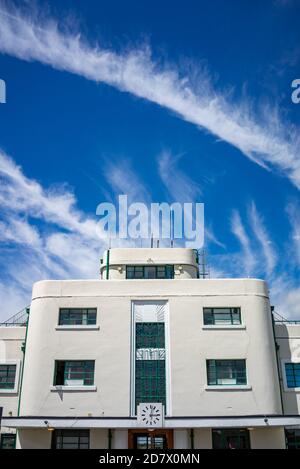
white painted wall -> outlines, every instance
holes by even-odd
[[[16,449],[51,449],[51,441],[52,433],[46,429],[21,429],[17,431],[17,436]]]
[[[285,449],[286,445],[285,444],[285,436],[284,429],[279,427],[271,428],[255,428],[252,430],[250,430],[250,440],[252,449]]]
[[[212,449],[212,433],[210,428],[195,428],[194,431],[194,449]]]
[[[33,415],[128,416],[130,411],[130,385],[131,301],[138,299],[163,299],[169,302],[170,351],[171,363],[171,412],[173,416],[276,414],[280,411],[280,402],[269,302],[265,283],[257,280],[201,280],[193,279],[159,282],[154,280],[118,281],[47,281],[34,284],[27,345],[21,415]],[[71,359],[96,359],[95,382],[98,392],[64,392],[60,394],[51,390],[55,359]],[[206,358],[246,358],[251,389],[244,391],[211,391],[206,389]],[[100,329],[93,331],[66,331],[56,330],[59,307],[97,307]],[[241,306],[244,330],[207,330],[202,328],[202,307],[207,306]]]
[[[291,361],[300,362],[300,324],[278,323],[275,326],[275,330],[276,340],[279,346],[278,357],[279,355],[279,364],[282,387],[282,394],[285,414],[295,415],[300,413],[300,389],[287,389],[285,385],[285,380],[284,361]]]
[[[21,350],[22,342],[24,341],[26,329],[25,327],[15,327],[0,327],[0,363],[15,363],[19,365],[16,378],[19,390],[20,367],[23,355]],[[11,412],[13,417],[17,415],[18,399],[18,392],[12,393],[5,392],[0,390],[0,407],[3,407],[3,416],[8,416]]]
[[[25,327],[18,327],[10,326],[8,327],[0,327],[0,363],[14,363],[17,365],[16,382],[16,392],[10,392],[0,391],[0,407],[3,407],[3,416],[16,416],[17,414],[19,394],[21,369],[23,354],[21,350],[22,342],[24,341],[26,329]],[[2,426],[0,433],[14,433],[14,430],[9,429]]]
[[[106,429],[90,429],[90,449],[107,449],[108,447],[108,430]]]
[[[174,440],[174,448],[179,449],[189,449],[190,447],[190,439],[189,434],[190,430],[184,429],[177,429],[179,430],[174,430],[174,436],[173,434]]]
[[[193,249],[177,248],[137,248],[133,249],[117,248],[109,250],[109,279],[116,280],[126,279],[126,265],[159,265],[170,264],[175,266],[175,278],[181,279],[188,278],[197,278],[197,268],[195,251]],[[103,261],[100,269],[102,278],[106,280],[107,256],[107,251],[105,251],[103,257]]]
[[[128,447],[128,430],[113,430],[112,433],[113,436],[112,441],[112,448],[115,449],[127,449]]]

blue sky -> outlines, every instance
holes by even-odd
[[[271,292],[271,301],[284,317],[300,318],[300,199],[300,143],[299,136],[300,106],[291,102],[291,82],[300,76],[300,2],[296,0],[242,1],[225,0],[176,2],[100,1],[83,2],[66,0],[62,2],[0,2],[0,78],[6,81],[8,102],[0,105],[0,249],[1,269],[0,276],[1,318],[6,318],[29,303],[32,282],[45,278],[97,278],[101,253],[106,246],[95,234],[97,205],[125,192],[133,200],[150,202],[195,201],[205,203],[206,247],[212,277],[256,277],[268,279]]]

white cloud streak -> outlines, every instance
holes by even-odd
[[[254,252],[252,249],[250,239],[243,224],[239,213],[235,210],[232,214],[231,221],[231,227],[232,231],[237,238],[242,248],[242,254],[239,258],[239,262],[241,263],[240,271],[242,272],[244,268],[244,270],[246,275],[248,276],[252,274],[254,269],[256,265],[256,257]]]
[[[158,167],[159,175],[168,192],[169,196],[175,201],[180,202],[200,202],[201,190],[199,185],[198,185],[177,166],[182,155],[173,155],[168,151],[163,151],[158,158]]]
[[[104,167],[105,178],[109,184],[113,192],[118,195],[123,194],[127,195],[129,203],[134,202],[151,203],[151,195],[144,184],[132,168],[129,160],[124,159],[120,159],[116,162],[106,160]]]
[[[300,142],[298,129],[281,121],[276,108],[266,107],[259,114],[252,111],[245,102],[235,103],[221,93],[213,90],[208,79],[199,72],[196,88],[188,78],[174,67],[163,67],[152,59],[149,49],[145,48],[121,54],[97,46],[92,48],[82,37],[60,29],[55,20],[38,20],[36,16],[28,17],[15,10],[2,7],[0,27],[0,51],[26,61],[38,61],[59,70],[70,72],[84,77],[89,80],[105,83],[171,110],[183,119],[198,126],[237,148],[247,157],[266,168],[274,168],[289,178],[300,189],[300,165],[299,154]]]
[[[253,231],[261,247],[261,252],[266,262],[266,271],[268,275],[271,275],[275,267],[277,261],[277,257],[275,249],[273,248],[273,244],[268,233],[263,220],[261,216],[258,212],[254,202],[252,202],[249,208],[249,218],[251,225]]]
[[[292,257],[296,263],[300,266],[300,211],[299,204],[290,202],[286,209],[288,216],[291,228],[291,238],[289,246],[289,251],[293,253]]]
[[[24,299],[23,307],[29,303],[31,286],[35,281],[47,278],[97,278],[99,274],[99,262],[101,253],[108,243],[99,237],[98,220],[85,214],[77,208],[77,202],[73,194],[64,186],[45,189],[38,182],[26,177],[23,172],[10,157],[0,150],[0,205],[1,209],[0,232],[0,239],[1,243],[0,256],[3,266],[0,283],[0,290],[6,288],[10,292],[8,301],[3,305],[0,315],[3,319],[16,312],[20,307],[20,301]],[[14,290],[16,301],[12,302]]]
[[[179,162],[183,155],[174,155],[169,151],[165,150],[157,157],[159,176],[166,190],[168,195],[172,202],[178,202],[183,203],[188,202],[199,203],[203,201],[202,191],[200,185],[197,183],[179,168]],[[219,241],[213,231],[212,227],[208,226],[208,222],[205,221],[205,244],[211,243],[215,244],[224,249],[225,245]]]
[[[94,240],[98,240],[99,236],[96,229],[96,222],[92,219],[85,216],[76,209],[74,195],[63,187],[55,188],[45,191],[40,184],[33,180],[27,178],[13,160],[0,150],[0,176],[1,180],[0,197],[0,204],[3,209],[26,213],[37,218],[45,219],[49,222],[56,224],[70,230],[74,230],[84,236],[88,236]]]

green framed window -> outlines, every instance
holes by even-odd
[[[0,364],[0,390],[10,390],[14,389],[15,385],[16,373],[17,365],[15,364]]]
[[[237,360],[207,360],[207,379],[208,385],[218,385],[222,386],[231,385],[247,385],[246,361],[242,359]]]
[[[285,363],[286,384],[288,388],[300,388],[300,363]]]
[[[300,429],[285,429],[286,443],[287,449],[300,449]]]
[[[174,265],[165,265],[157,266],[151,265],[143,266],[137,265],[139,266],[126,266],[126,278],[129,279],[174,279]]]
[[[165,324],[160,322],[154,323],[145,322],[141,323],[136,323],[136,349],[155,348],[165,348]]]
[[[95,362],[92,360],[79,361],[71,360],[62,361],[64,360],[56,360],[55,362],[54,385],[75,386],[89,386],[94,384],[94,370]]]
[[[136,330],[135,344],[136,348],[135,373],[135,402],[136,408],[139,403],[146,402],[161,402],[166,408],[166,374],[165,351],[165,324],[157,322],[141,322],[135,324]]]
[[[97,318],[97,308],[60,308],[59,313],[59,325],[95,325]]]
[[[238,428],[234,428],[230,429],[212,429],[212,441],[213,449],[251,449],[250,442],[250,437],[248,429]]]
[[[0,444],[0,449],[15,449],[16,445],[16,434],[7,434],[3,433],[2,435],[1,433]]]
[[[203,308],[204,325],[241,325],[241,309],[238,307],[213,307],[211,308]]]
[[[136,405],[142,402],[159,402],[166,406],[166,388],[165,381],[166,379],[165,360],[136,360]]]
[[[89,430],[85,430],[81,429],[80,430],[70,429],[58,429],[53,431],[52,436],[52,443],[51,445],[52,449],[89,449],[90,443],[90,434]]]

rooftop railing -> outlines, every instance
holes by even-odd
[[[29,307],[26,307],[21,310],[3,322],[0,323],[0,327],[12,327],[21,326],[26,327],[27,322],[29,313]]]
[[[284,317],[278,313],[274,311],[273,310],[274,320],[275,324],[286,324],[295,325],[300,324],[300,320],[291,320]]]

